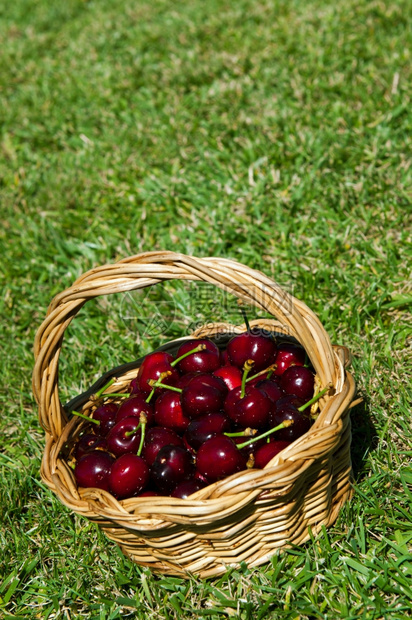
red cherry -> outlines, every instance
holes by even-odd
[[[145,414],[147,421],[147,426],[153,426],[155,420],[154,411],[154,407],[151,402],[147,403],[146,398],[143,394],[139,393],[123,401],[118,410],[116,418],[116,423],[127,417],[133,416],[139,418],[141,413]]]
[[[254,364],[253,369],[255,373],[265,369],[274,362],[276,351],[276,344],[274,339],[271,334],[261,329],[254,328],[249,331],[235,336],[229,341],[227,348],[228,356],[231,364],[243,369],[244,365],[247,360],[253,360]]]
[[[92,415],[92,418],[99,421],[101,423],[98,425],[96,424],[95,432],[100,435],[106,436],[110,430],[115,424],[115,420],[118,409],[118,405],[114,403],[107,403],[102,405],[95,410]]]
[[[143,448],[142,455],[149,467],[152,466],[159,451],[164,447],[168,445],[183,446],[183,441],[173,430],[165,427],[156,426],[151,428],[147,431]]]
[[[192,455],[184,448],[177,446],[165,446],[158,453],[152,467],[151,474],[151,478],[157,488],[163,493],[170,494],[179,483],[192,477],[194,472],[194,465]]]
[[[254,455],[255,459],[254,467],[263,469],[266,466],[268,462],[291,443],[288,441],[276,440],[269,443],[264,443],[263,445],[259,446]]]
[[[181,394],[176,392],[164,389],[164,391],[158,398],[155,404],[155,419],[156,425],[166,427],[178,432],[184,432],[190,422],[190,418],[183,412],[181,400]]]
[[[294,395],[304,400],[305,402],[309,400],[313,397],[314,389],[314,375],[312,371],[305,367],[301,366],[290,366],[282,375],[280,381],[281,388],[283,389],[286,394]]]
[[[108,478],[114,459],[109,453],[100,450],[96,450],[88,453],[80,458],[75,467],[74,473],[77,484],[82,487],[86,487],[99,488],[108,491],[109,489]]]
[[[123,499],[128,497],[132,497],[141,492],[147,484],[149,479],[150,471],[148,466],[142,458],[134,454],[125,454],[116,460],[113,464],[108,478],[110,491],[119,499]]]
[[[225,383],[229,391],[241,385],[242,381],[242,372],[237,366],[227,365],[220,368],[213,372],[213,375],[218,377],[222,379]]]
[[[301,436],[309,430],[311,425],[311,420],[308,414],[299,411],[298,408],[304,404],[303,400],[292,396],[284,396],[275,403],[275,407],[270,416],[270,423],[272,427],[276,427],[284,421],[287,420],[292,420],[293,424],[276,432],[276,439],[288,441],[293,441]]]
[[[286,394],[284,392],[276,382],[269,379],[265,379],[258,381],[254,386],[265,394],[274,402],[275,402]]]
[[[225,401],[224,407],[227,414],[234,422],[244,428],[248,427],[257,429],[263,428],[267,425],[269,418],[269,414],[273,408],[273,404],[270,398],[258,389],[252,386],[246,385],[243,397],[241,387],[237,387],[229,393]]]
[[[171,497],[186,499],[186,498],[202,488],[203,488],[207,485],[205,483],[199,480],[192,478],[192,479],[179,483],[175,488],[171,494]]]
[[[107,443],[105,438],[101,436],[95,435],[90,433],[86,433],[80,437],[76,445],[75,452],[75,456],[78,461],[84,454],[99,449],[107,451]]]
[[[219,435],[230,430],[230,422],[227,416],[223,413],[211,413],[192,420],[186,430],[184,437],[185,441],[191,449],[198,450],[203,443],[212,437],[219,434]]]
[[[231,439],[223,435],[216,435],[201,445],[197,454],[196,464],[197,470],[201,476],[205,477],[208,481],[213,482],[224,478],[244,469],[245,469],[247,460],[244,454],[239,450]]]
[[[200,345],[204,345],[205,349],[191,354],[180,361],[177,365],[181,373],[196,372],[201,372],[203,373],[212,372],[220,367],[220,352],[217,346],[209,339],[192,339],[181,345],[177,352],[176,357],[177,359]]]
[[[275,361],[276,367],[273,373],[278,376],[282,375],[291,365],[296,366],[304,366],[306,355],[304,348],[299,345],[287,342],[283,342],[278,345]]]
[[[139,369],[136,382],[140,391],[147,395],[151,392],[153,388],[148,382],[152,380],[157,381],[162,377],[162,384],[173,385],[179,380],[179,374],[177,370],[170,365],[174,359],[172,355],[164,352],[155,352],[146,356],[142,364]],[[161,377],[164,373],[170,373],[166,376]],[[159,389],[156,390],[159,394]]]
[[[183,412],[190,418],[194,418],[208,413],[220,411],[223,407],[224,401],[228,390],[223,380],[213,375],[201,374],[194,377],[183,390],[181,397],[181,401]]]
[[[131,416],[120,421],[112,428],[107,437],[108,450],[116,456],[120,456],[127,453],[137,453],[140,443],[141,435],[141,431],[138,427],[139,422],[136,417]]]

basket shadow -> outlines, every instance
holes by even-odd
[[[353,408],[351,412],[351,430],[352,434],[351,453],[353,473],[353,478],[355,482],[359,482],[367,474],[365,466],[367,460],[368,454],[376,449],[379,439],[378,434],[370,413],[370,401],[364,396],[364,400]]]

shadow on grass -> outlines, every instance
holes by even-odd
[[[364,400],[353,408],[351,412],[352,437],[351,452],[354,481],[359,482],[364,476],[366,472],[365,465],[369,453],[375,450],[378,444],[378,434],[370,413],[370,402],[364,395]]]

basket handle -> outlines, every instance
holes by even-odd
[[[56,439],[60,436],[63,428],[67,422],[67,417],[58,395],[58,363],[65,330],[87,300],[104,295],[141,289],[164,281],[174,279],[207,282],[220,288],[272,315],[286,325],[291,335],[298,339],[307,351],[322,384],[335,383],[337,368],[336,361],[329,337],[316,315],[302,302],[283,290],[277,283],[259,271],[251,269],[233,260],[214,257],[204,258],[195,258],[179,253],[166,251],[144,253],[90,270],[77,279],[72,286],[56,296],[51,302],[45,318],[36,335],[34,348],[35,362],[33,374],[33,391],[39,407],[39,421],[44,430]]]

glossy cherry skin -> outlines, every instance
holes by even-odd
[[[116,460],[113,464],[108,478],[109,482],[109,489],[118,499],[122,499],[135,496],[145,488],[149,480],[150,472],[149,468],[145,461],[140,457],[134,454],[125,454]]]
[[[161,426],[169,428],[179,433],[183,433],[190,423],[190,419],[183,411],[181,400],[181,394],[176,392],[165,389],[161,395],[158,398],[155,404],[155,421],[157,426]]]
[[[230,340],[227,347],[228,357],[231,364],[243,369],[244,365],[247,360],[254,360],[253,372],[255,373],[265,369],[274,362],[276,351],[276,344],[274,339],[271,334],[260,329],[254,328],[249,331],[235,336]]]
[[[263,445],[259,446],[254,455],[255,460],[254,467],[263,469],[267,464],[271,460],[280,452],[289,445],[292,443],[288,441],[276,440],[269,443],[264,443]]]
[[[166,372],[171,373],[167,376],[162,378],[162,383],[169,385],[174,385],[179,379],[179,373],[171,364],[174,360],[173,356],[164,352],[155,352],[146,356],[142,364],[139,369],[136,382],[139,390],[144,394],[148,395],[153,389],[149,382],[150,380],[154,380],[158,381],[161,377],[161,374]],[[159,393],[160,388],[156,388],[157,393]]]
[[[114,403],[106,403],[96,408],[92,415],[92,418],[99,421],[101,423],[98,425],[93,425],[97,428],[94,429],[96,433],[102,436],[106,436],[110,430],[115,424],[115,420],[117,413],[118,409],[118,405]]]
[[[197,480],[193,478],[192,479],[179,483],[175,488],[171,494],[171,497],[185,499],[197,491],[206,486],[206,484],[200,480]]]
[[[131,416],[120,421],[112,428],[107,437],[108,450],[117,457],[127,453],[137,453],[140,444],[141,434],[141,428],[137,429],[139,422],[138,418]],[[132,432],[133,433],[127,437],[128,432]]]
[[[75,467],[74,473],[77,484],[82,487],[89,487],[102,489],[108,491],[109,487],[108,479],[110,471],[115,459],[108,453],[100,450],[96,450],[86,454],[80,458]]]
[[[273,411],[270,416],[270,423],[272,427],[276,427],[284,421],[287,420],[291,420],[294,422],[291,426],[281,429],[274,434],[274,438],[277,440],[293,441],[301,436],[309,430],[311,425],[311,420],[309,415],[305,412],[301,412],[297,409],[303,404],[302,400],[296,397],[286,397],[278,400]]]
[[[242,381],[242,372],[238,367],[230,365],[226,365],[213,372],[213,375],[218,377],[222,379],[225,383],[229,391],[241,385]]]
[[[284,392],[276,382],[269,379],[265,379],[258,381],[254,386],[261,391],[269,397],[273,401],[271,402],[275,402],[280,398],[282,398],[285,394]]]
[[[304,366],[306,355],[304,348],[299,345],[287,342],[283,342],[278,345],[275,360],[276,367],[273,373],[277,376],[281,376],[290,365],[297,366]]]
[[[261,391],[253,386],[246,385],[245,391],[245,395],[241,398],[241,387],[236,388],[229,393],[225,401],[224,407],[227,414],[232,421],[244,428],[250,427],[256,429],[263,429],[268,423],[269,415],[273,407],[273,403],[269,397]]]
[[[164,447],[170,445],[180,446],[183,447],[183,441],[181,437],[171,429],[158,426],[156,426],[151,428],[147,431],[143,448],[142,454],[147,464],[151,467],[153,464],[159,451]]]
[[[192,477],[195,469],[192,455],[184,448],[177,446],[165,446],[158,453],[151,469],[151,479],[159,491],[165,494],[170,494],[179,483]]]
[[[182,408],[185,415],[191,419],[212,412],[217,412],[222,409],[225,399],[228,390],[223,380],[213,375],[202,374],[194,377],[183,390],[181,397]]]
[[[116,416],[116,423],[127,417],[133,417],[140,418],[140,413],[146,414],[147,426],[153,426],[155,422],[154,409],[154,405],[150,402],[146,404],[146,397],[140,393],[139,393],[123,401],[120,406]]]
[[[105,437],[104,437],[89,433],[86,433],[80,437],[76,445],[75,452],[75,456],[78,461],[84,454],[99,449],[106,451],[107,449],[107,442]]]
[[[188,444],[191,449],[198,450],[203,443],[212,437],[219,434],[230,431],[231,424],[227,416],[224,413],[219,412],[215,413],[210,413],[192,420],[186,430],[184,437],[184,441]]]
[[[212,483],[222,479],[246,468],[247,457],[239,450],[231,439],[223,435],[216,435],[201,445],[197,454],[196,462],[196,466],[198,473]]]
[[[282,375],[280,381],[281,388],[283,389],[286,394],[294,395],[301,398],[306,402],[312,398],[314,393],[314,375],[312,371],[305,367],[301,366],[290,366]]]
[[[206,349],[196,352],[186,357],[177,364],[178,369],[182,374],[192,372],[197,372],[208,373],[212,372],[220,367],[220,352],[217,346],[209,339],[193,339],[186,342],[180,346],[176,354],[176,359],[200,345],[204,345]]]

